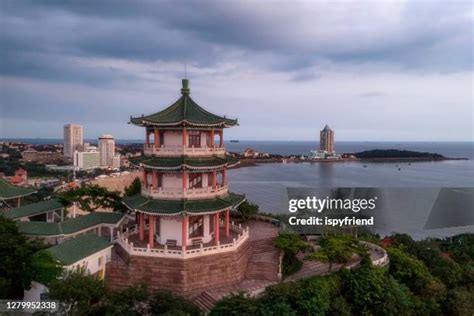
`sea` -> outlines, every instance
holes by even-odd
[[[374,149],[395,149],[437,153],[450,158],[466,158],[466,160],[450,160],[429,162],[326,162],[278,163],[263,163],[253,166],[229,170],[228,182],[230,190],[237,193],[244,194],[249,201],[258,205],[261,211],[271,213],[286,213],[288,204],[287,188],[308,187],[322,188],[337,187],[413,188],[432,188],[451,187],[474,188],[474,142],[336,142],[335,146],[337,153],[351,153]],[[443,237],[465,232],[474,232],[474,226],[466,226],[427,230],[423,228],[429,215],[429,209],[426,213],[410,214],[403,213],[403,216],[388,214],[392,224],[377,233],[384,235],[393,232],[407,233],[418,239],[428,237]],[[227,150],[233,152],[241,152],[247,148],[278,155],[309,155],[310,151],[318,148],[319,143],[308,141],[241,141],[235,142],[226,142]],[[44,144],[61,143],[61,139],[14,139],[27,143]],[[117,140],[117,144],[136,143],[143,143],[143,140]],[[91,144],[97,140],[90,140]]]

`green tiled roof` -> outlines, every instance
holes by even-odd
[[[112,244],[106,240],[94,234],[87,234],[64,242],[60,244],[44,250],[45,251],[50,253],[54,259],[58,261],[67,266],[75,263],[79,261],[100,251],[112,246]]]
[[[146,116],[131,118],[130,123],[141,126],[198,126],[221,127],[229,127],[239,125],[236,119],[230,119],[213,114],[200,107],[189,95],[188,80],[183,79],[183,88],[181,89],[182,95],[177,101],[162,111]]]
[[[80,216],[74,219],[70,219],[63,222],[55,223],[24,221],[18,222],[20,232],[26,235],[39,236],[56,236],[72,234],[91,227],[101,224],[118,224],[126,215],[122,213],[95,212],[82,216]]]
[[[133,164],[138,166],[141,164],[146,167],[157,169],[173,170],[188,169],[192,170],[199,169],[199,170],[206,169],[213,169],[232,166],[238,163],[240,159],[233,157],[229,156],[221,157],[196,158],[186,157],[166,157],[144,156],[140,157],[132,158],[131,157],[129,161]]]
[[[12,219],[17,219],[25,217],[28,217],[45,213],[51,211],[57,210],[63,208],[63,205],[56,199],[51,199],[44,201],[30,204],[26,205],[16,208],[14,208],[4,213],[5,217]]]
[[[5,199],[3,200],[10,199],[25,196],[35,193],[36,191],[35,189],[29,188],[18,187],[11,184],[9,182],[2,178],[0,178],[0,199]]]
[[[159,200],[145,197],[138,195],[127,198],[124,201],[125,205],[130,209],[147,213],[166,215],[195,214],[212,213],[218,212],[230,207],[233,208],[239,205],[246,198],[242,195],[238,195],[231,193],[226,195],[212,199],[202,200]]]

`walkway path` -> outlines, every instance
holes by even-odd
[[[250,231],[250,241],[252,248],[252,254],[248,262],[245,279],[238,284],[211,290],[203,292],[194,298],[193,302],[199,306],[205,311],[209,311],[219,300],[228,295],[241,292],[245,292],[252,296],[263,292],[267,286],[278,283],[279,279],[279,265],[280,251],[272,244],[278,233],[278,228],[272,224],[259,221],[250,221],[248,224]]]

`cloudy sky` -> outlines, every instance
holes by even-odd
[[[72,122],[84,125],[86,139],[108,132],[118,138],[135,139],[145,137],[142,129],[127,124],[129,117],[158,111],[177,99],[186,63],[193,99],[212,112],[238,118],[241,126],[227,131],[227,138],[267,140],[314,140],[318,130],[328,123],[335,131],[337,140],[402,141],[473,141],[473,9],[471,1],[339,1],[139,1],[2,1],[0,5],[0,77],[0,137],[22,137],[61,138],[63,124]]]

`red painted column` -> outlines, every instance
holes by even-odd
[[[216,213],[215,216],[215,240],[217,244],[219,241],[220,234],[219,233],[219,221],[220,221],[219,217],[219,213]]]
[[[184,192],[187,188],[187,175],[183,170],[182,177],[182,188]]]
[[[157,190],[158,180],[158,178],[157,171],[152,171],[152,186],[153,190]]]
[[[153,216],[149,216],[149,244],[152,249],[154,246],[154,235],[155,221],[155,217]]]
[[[227,180],[226,169],[223,169],[222,172],[222,186],[225,186],[227,184]]]
[[[156,126],[154,129],[154,141],[155,147],[160,147],[161,143],[160,145],[160,133],[158,128]]]
[[[148,185],[147,172],[145,168],[143,168],[143,182],[145,189]]]
[[[145,227],[144,214],[142,213],[138,213],[139,219],[139,238],[142,242],[144,239],[144,225]]]
[[[221,130],[220,133],[220,146],[222,149],[224,141],[223,136],[223,130]]]
[[[181,241],[182,246],[185,250],[186,249],[188,238],[188,216],[183,216],[182,219],[182,243]]]
[[[182,145],[185,146],[186,146],[187,141],[186,140],[187,137],[186,128],[183,127],[182,134]]]
[[[225,231],[226,237],[229,237],[230,233],[230,209],[227,209],[225,215]]]
[[[212,188],[215,189],[216,189],[217,185],[217,174],[215,173],[218,173],[214,170],[213,172],[212,170]]]
[[[150,143],[149,131],[146,127],[146,145],[149,145]]]
[[[215,147],[214,140],[215,132],[213,128],[211,130],[211,147],[213,148]]]

